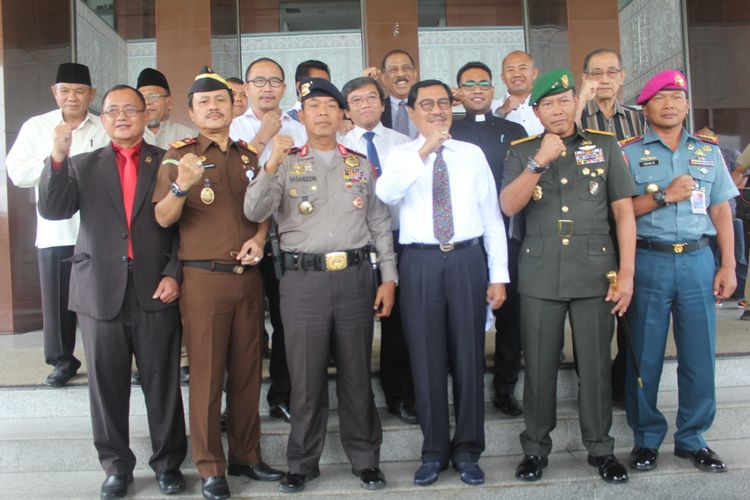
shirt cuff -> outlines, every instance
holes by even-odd
[[[509,274],[507,268],[500,267],[490,268],[490,283],[509,283],[510,281]]]

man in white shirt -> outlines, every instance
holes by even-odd
[[[342,142],[346,147],[366,154],[378,177],[381,173],[382,161],[394,146],[411,142],[409,137],[394,130],[385,128],[380,121],[384,109],[385,93],[377,81],[370,77],[358,77],[343,85],[342,93],[347,105],[346,111],[354,126],[343,138]],[[389,412],[405,423],[418,424],[414,401],[414,392],[407,348],[402,329],[397,290],[396,302],[390,316],[381,318],[380,371],[380,379]],[[398,205],[388,205],[391,216],[395,250],[398,256],[401,250],[398,240]]]
[[[45,160],[52,152],[55,129],[64,129],[71,134],[70,156],[94,150],[110,142],[99,120],[87,111],[96,94],[92,87],[88,66],[74,63],[64,63],[59,66],[55,83],[50,89],[59,108],[31,118],[24,123],[14,144],[7,156],[6,163],[9,177],[16,186],[27,188],[33,187],[37,190]],[[53,221],[42,218],[37,211],[37,243],[43,318],[45,361],[55,368],[47,378],[47,384],[54,387],[64,386],[75,374],[82,363],[74,356],[76,322],[75,314],[68,310],[68,298],[71,263],[64,261],[71,257],[78,233],[79,223],[78,213],[69,219]]]
[[[257,151],[259,159],[259,165],[264,165],[270,155],[273,144],[273,139],[278,133],[292,137],[295,147],[302,147],[307,141],[307,135],[304,127],[279,108],[286,89],[284,72],[279,63],[269,58],[259,58],[248,65],[245,75],[245,90],[249,100],[249,106],[245,114],[234,119],[230,128],[230,137],[234,140],[242,140],[254,146]]]
[[[522,125],[530,136],[543,133],[545,129],[529,104],[529,97],[535,81],[538,75],[538,70],[534,65],[534,61],[530,54],[518,50],[510,52],[503,60],[502,65],[501,78],[508,90],[504,101],[493,101],[493,108],[496,115]]]
[[[166,150],[170,148],[170,144],[181,139],[194,137],[198,134],[194,128],[171,120],[170,115],[172,103],[172,99],[168,82],[164,74],[153,68],[144,68],[138,76],[136,87],[139,92],[143,95],[146,102],[146,110],[145,114],[147,123],[144,133],[144,140],[148,143]]]
[[[384,162],[383,173],[376,186],[376,193],[385,203],[399,205],[400,239],[402,245],[400,295],[403,324],[410,355],[419,421],[423,435],[422,464],[413,477],[415,484],[424,486],[434,483],[450,460],[464,483],[475,485],[484,483],[484,474],[477,462],[484,448],[484,335],[488,304],[493,309],[499,308],[506,298],[505,284],[509,281],[505,232],[492,173],[482,150],[473,144],[452,140],[448,132],[452,123],[450,87],[437,80],[425,80],[412,85],[407,101],[410,117],[421,133],[415,141],[392,148]],[[450,438],[447,381],[447,365],[452,367],[456,426],[454,436]],[[479,245],[482,240],[487,258]]]

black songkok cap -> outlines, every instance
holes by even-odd
[[[56,78],[55,83],[61,83],[82,84],[90,86],[92,85],[90,76],[89,69],[86,65],[75,63],[63,63],[59,65]]]
[[[170,89],[166,78],[164,74],[157,70],[152,68],[145,68],[140,73],[137,79],[136,89],[139,89],[144,86],[158,86],[164,88],[170,94]]]
[[[218,90],[231,90],[225,79],[215,72],[208,66],[204,66],[196,77],[188,93],[190,95],[199,92],[206,92]]]
[[[305,78],[300,81],[300,101],[303,102],[308,99],[313,97],[324,96],[331,97],[335,99],[341,109],[346,109],[346,105],[343,97],[339,90],[328,80],[321,78]]]

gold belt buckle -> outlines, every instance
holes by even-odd
[[[453,251],[455,247],[453,243],[449,242],[447,243],[440,243],[439,246],[440,250],[444,252],[449,252]]]
[[[244,266],[240,265],[236,265],[238,266],[234,266],[233,270],[232,270],[234,274],[240,275],[244,273],[245,271]]]
[[[571,237],[573,235],[574,221],[570,220],[557,220],[557,231],[558,237],[567,238]]]
[[[674,243],[672,246],[675,254],[679,254],[683,253],[684,249],[687,245],[687,243]]]
[[[337,271],[345,269],[348,265],[347,256],[347,252],[333,252],[325,254],[326,270],[331,271]]]

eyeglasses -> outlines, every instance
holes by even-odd
[[[436,103],[441,110],[447,110],[451,108],[451,100],[447,98],[441,98],[436,101],[433,99],[426,99],[422,100],[418,103],[421,109],[427,112],[432,111]]]
[[[461,88],[472,89],[478,86],[480,89],[485,90],[492,88],[492,83],[487,80],[476,81],[472,80],[464,81],[460,86]]]
[[[378,94],[369,94],[365,96],[356,96],[352,97],[348,100],[348,104],[353,107],[361,107],[365,103],[372,105],[376,104],[376,103],[380,102],[380,98]]]
[[[585,73],[593,79],[600,80],[605,74],[611,79],[615,78],[624,70],[621,68],[609,68],[607,71],[595,70]]]
[[[279,78],[275,77],[268,78],[262,77],[257,77],[251,80],[247,80],[246,83],[251,84],[257,88],[261,88],[268,84],[273,88],[278,88],[283,84],[283,80]]]
[[[110,118],[114,119],[118,117],[120,113],[124,113],[126,117],[130,118],[134,117],[139,113],[146,111],[143,109],[137,109],[132,107],[120,108],[116,108],[112,107],[114,108],[109,108],[103,111],[103,114],[107,115]]]
[[[169,95],[167,94],[150,93],[148,94],[142,94],[145,100],[148,101],[155,101],[163,97],[169,97]]]

